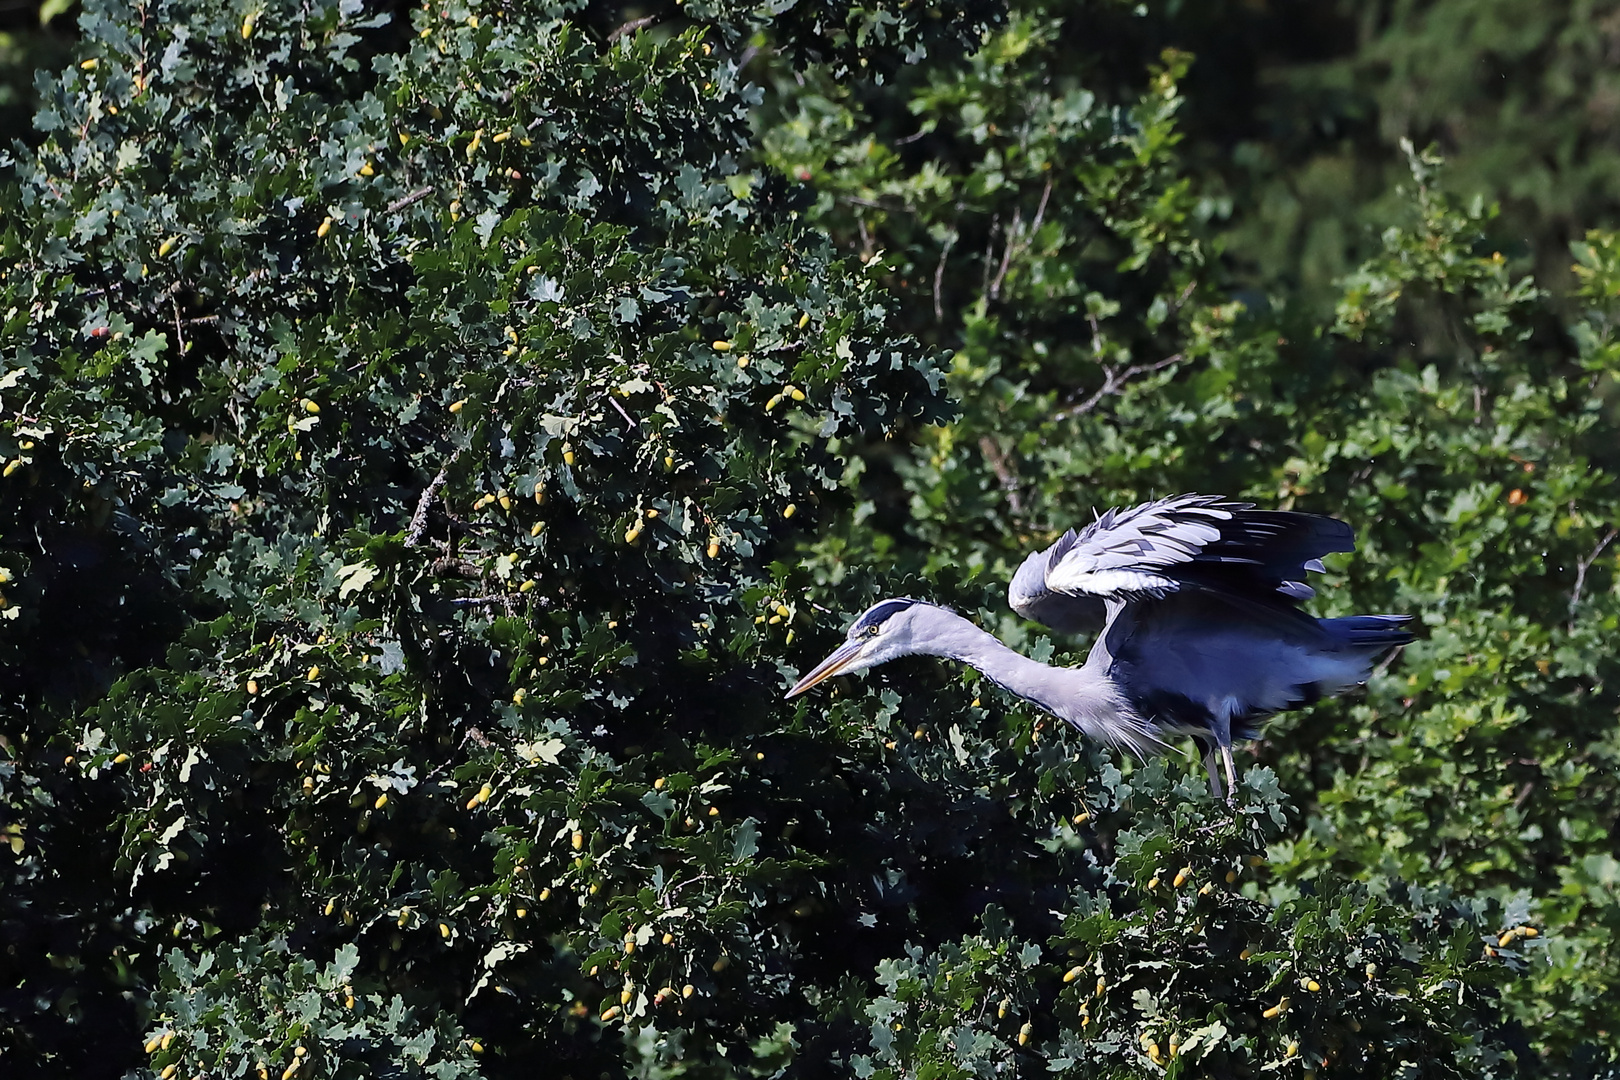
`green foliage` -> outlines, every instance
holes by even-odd
[[[595,12],[458,3],[399,14],[354,5],[171,3],[86,8],[80,62],[39,82],[38,142],[0,161],[0,593],[0,825],[8,842],[0,914],[11,969],[0,1003],[0,1053],[43,1075],[769,1076],[1210,1075],[1577,1075],[1614,1059],[1616,715],[1606,647],[1620,621],[1612,540],[1620,511],[1609,417],[1620,246],[1603,231],[1576,247],[1580,317],[1565,331],[1547,294],[1493,238],[1495,208],[1440,194],[1432,155],[1411,154],[1411,212],[1345,285],[1331,330],[1297,323],[1287,304],[1227,290],[1211,234],[1230,207],[1190,177],[1180,155],[1187,55],[1170,51],[1125,90],[1086,20],[1120,18],[1114,6],[935,7],[690,5],[630,27]],[[1117,761],[944,664],[903,664],[788,706],[779,695],[876,596],[914,590],[967,610],[1040,659],[1072,660],[1005,613],[1000,591],[1015,558],[1099,506],[1179,490],[1221,491],[1353,520],[1363,550],[1331,563],[1319,611],[1412,610],[1426,633],[1360,697],[1284,717],[1270,728],[1233,811],[1211,802],[1193,761]]]

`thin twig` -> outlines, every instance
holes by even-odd
[[[1576,579],[1568,609],[1569,615],[1568,632],[1574,633],[1577,610],[1588,571],[1611,542],[1620,534],[1620,530],[1611,528],[1599,541],[1588,558],[1578,561]]]
[[[514,610],[514,599],[508,595],[488,595],[485,596],[452,598],[449,602],[451,607],[504,606],[509,612]]]
[[[1131,380],[1140,375],[1155,372],[1183,360],[1182,354],[1177,353],[1151,364],[1131,365],[1123,368],[1115,367],[1106,369],[1104,384],[1083,401],[1067,409],[1061,410],[1051,418],[1055,421],[1089,413],[1106,397],[1119,393]]]
[[[183,357],[187,349],[182,323],[182,319],[177,297],[172,291],[170,297],[173,310],[177,340],[178,354]]]
[[[980,438],[979,445],[1003,489],[1006,493],[1009,506],[1014,513],[1021,515],[1023,511],[1017,476],[1010,466],[1006,457],[992,439],[987,435]]]
[[[1003,255],[996,273],[988,288],[988,296],[993,300],[998,299],[1001,287],[1010,266],[1013,255],[1020,245],[1019,240],[1022,225],[1021,208],[1015,208],[1014,217],[1006,232],[1006,242],[1004,246]]]
[[[1027,231],[1022,228],[1021,209],[1015,209],[1015,217],[1007,233],[1008,237],[999,269],[989,289],[990,299],[997,299],[1005,277],[1015,256],[1021,255],[1031,247],[1030,240],[1041,227],[1052,190],[1052,181],[1047,179],[1035,215]]]
[[[435,190],[430,186],[424,186],[388,204],[386,208],[388,213],[396,213],[428,197]]]
[[[405,542],[407,547],[418,546],[427,527],[431,504],[446,482],[448,470],[460,455],[459,447],[444,464],[421,495],[407,531]]]
[[[943,244],[933,277],[933,300],[936,322],[942,324],[944,316],[943,310],[942,291],[943,277],[948,256],[958,237],[958,233],[953,229]]]
[[[628,430],[632,432],[637,431],[637,425],[619,403],[610,395],[606,397],[610,403],[626,422]]]

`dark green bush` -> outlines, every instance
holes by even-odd
[[[1601,425],[1619,259],[1605,234],[1583,247],[1589,316],[1567,336],[1548,324],[1543,295],[1492,253],[1488,207],[1460,213],[1427,186],[1432,164],[1414,156],[1418,213],[1348,285],[1337,328],[1315,336],[1223,291],[1204,226],[1217,213],[1175,158],[1183,56],[1168,54],[1140,98],[1088,87],[1084,13],[983,7],[685,5],[631,26],[592,9],[455,5],[417,9],[200,3],[86,9],[80,63],[41,85],[40,142],[0,161],[0,406],[1,822],[12,849],[0,894],[0,1051],[23,1072],[83,1076],[972,1075],[1502,1075],[1535,1067],[1568,1074],[1610,1054],[1614,708],[1602,643],[1617,618],[1612,551],[1592,550],[1617,512]],[[917,662],[788,706],[779,694],[877,594],[916,589],[974,612],[1043,659],[1055,648],[997,612],[1010,560],[1098,504],[1194,487],[1345,514],[1368,542],[1333,568],[1321,607],[1417,611],[1427,637],[1357,699],[1277,723],[1234,813],[1211,803],[1193,762],[1118,762],[941,665]]]

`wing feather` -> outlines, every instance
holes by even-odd
[[[1292,605],[1315,595],[1305,579],[1309,572],[1322,572],[1321,555],[1354,549],[1353,533],[1346,524],[1330,517],[1285,511],[1264,511],[1217,496],[1191,494],[1174,496],[1123,509],[1109,509],[1078,533],[1071,529],[1046,550],[1030,556],[1020,568],[1008,591],[1013,610],[1067,633],[1071,625],[1093,626],[1100,614],[1098,601],[1156,599],[1193,587]]]

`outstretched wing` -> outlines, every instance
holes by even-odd
[[[1191,494],[1170,497],[1121,510],[1112,508],[1079,533],[1071,530],[1050,547],[1027,558],[1009,586],[1009,601],[1014,610],[1062,632],[1079,632],[1100,623],[1102,601],[1161,598],[1188,588],[1202,588],[1257,600],[1300,601],[1315,595],[1304,579],[1309,571],[1322,572],[1321,555],[1354,550],[1353,533],[1347,524],[1329,517],[1292,512],[1255,510],[1251,504],[1227,501],[1222,497]]]

